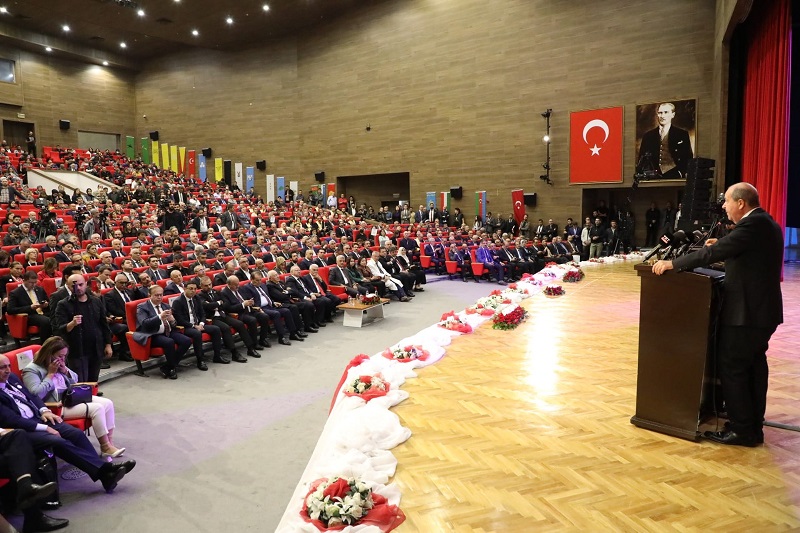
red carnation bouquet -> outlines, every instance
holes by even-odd
[[[574,283],[582,280],[585,275],[583,271],[579,268],[577,269],[568,271],[565,275],[563,279],[564,282]]]
[[[445,329],[462,333],[472,333],[472,327],[457,316],[454,311],[450,311],[450,312],[443,314],[437,326],[442,327]]]
[[[566,293],[560,285],[549,285],[543,291],[545,295],[550,296],[560,296]]]
[[[346,385],[343,391],[346,396],[356,396],[368,401],[372,399],[386,395],[390,389],[390,384],[386,381],[380,373],[371,376],[363,375],[358,377]]]
[[[493,322],[492,329],[509,330],[514,329],[527,318],[528,313],[523,307],[516,305],[511,310],[498,312],[494,317],[492,321]]]

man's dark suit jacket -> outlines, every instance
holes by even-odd
[[[693,157],[689,133],[685,130],[679,128],[672,124],[668,133],[668,148],[676,167],[663,175],[664,178],[685,178],[689,160]],[[637,173],[647,169],[659,170],[661,139],[658,127],[643,134],[639,154],[640,160],[637,166]]]
[[[181,290],[179,288],[173,281],[169,281],[166,285],[164,289],[164,294],[166,295],[177,294],[181,294]]]
[[[196,315],[194,324],[190,322],[189,308],[186,296],[184,295],[175,298],[170,302],[172,307],[174,317],[178,325],[187,328],[201,322],[205,322],[205,317],[204,302],[197,293],[193,298]]]
[[[213,231],[212,226],[208,218],[209,217],[197,217],[193,219],[191,226],[193,228],[199,233],[200,231],[200,224],[202,219],[205,219],[206,223],[206,227],[208,231]]]
[[[152,281],[157,281],[159,279],[166,279],[168,278],[168,274],[166,270],[162,269],[158,269],[158,272],[160,276],[160,278],[155,277],[155,271],[149,268],[143,272],[147,274],[151,277]]]
[[[221,273],[216,274],[213,279],[212,282],[214,286],[216,286],[225,285],[227,281],[228,276],[223,272],[219,272]]]
[[[40,410],[46,406],[39,397],[29,392],[23,385],[21,381],[13,372],[7,379],[6,387],[11,387],[24,394],[26,398],[36,409],[33,418],[27,419],[22,417],[15,401],[6,392],[0,392],[0,427],[7,428],[21,429],[30,432],[34,432],[38,423],[42,423],[39,416]]]
[[[762,208],[758,208],[739,221],[731,232],[712,245],[703,247],[698,251],[673,260],[673,269],[685,270],[725,260],[725,292],[720,319],[723,325],[767,328],[774,327],[783,322],[783,309],[780,282],[783,263],[783,236],[780,226]]]
[[[356,284],[354,280],[349,272],[345,272],[345,274],[349,283],[344,279],[341,271],[338,266],[332,266],[329,270],[328,275],[328,279],[331,285],[345,286],[352,287]],[[345,267],[343,270],[347,270]]]
[[[57,290],[50,295],[49,303],[48,314],[52,321],[55,316],[56,311],[58,304],[60,301],[70,297],[71,293],[65,288],[67,287],[62,286]],[[125,316],[124,314],[121,316]]]
[[[227,313],[239,313],[248,312],[244,305],[228,287],[224,287],[219,293],[223,302],[223,310]],[[250,298],[249,293],[241,291],[244,287],[240,285],[239,292],[243,299],[246,300]],[[257,308],[258,307],[257,303],[254,303],[253,308]]]
[[[8,295],[7,313],[12,314],[28,314],[37,313],[32,308],[32,302],[24,286],[21,284]],[[46,302],[50,302],[42,286],[36,285],[33,289],[40,304]],[[42,309],[47,313],[49,313],[49,309]]]
[[[111,316],[126,318],[125,306],[125,302],[118,292],[115,288],[106,293],[103,297],[105,301],[106,311],[107,315]],[[128,291],[127,295],[131,302],[132,301],[136,300],[135,296]]]
[[[276,283],[270,282],[265,283],[269,297],[274,301],[282,303],[291,303],[293,298],[290,290],[279,282]]]
[[[312,292],[316,292],[316,288],[310,288],[301,276],[299,280],[292,276],[286,276],[285,284],[293,298],[304,299],[310,296]]]

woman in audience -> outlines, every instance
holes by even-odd
[[[382,296],[386,291],[385,284],[381,281],[379,277],[374,276],[367,265],[367,257],[360,257],[357,264],[356,269],[357,274],[358,274],[362,280],[357,282],[370,288],[370,292],[376,292]]]
[[[289,268],[286,259],[282,256],[278,256],[276,259],[276,264],[274,268],[279,274],[289,274]]]
[[[55,402],[62,401],[66,389],[77,382],[77,374],[66,366],[66,358],[69,351],[68,345],[61,337],[55,336],[47,339],[35,355],[34,360],[23,369],[23,380],[26,387],[31,393],[38,396],[45,402]],[[112,441],[115,424],[115,415],[113,402],[105,397],[92,396],[92,402],[68,407],[64,406],[61,415],[64,420],[90,418],[95,435],[100,445],[103,457],[117,458],[123,455],[125,448],[117,448]]]
[[[0,268],[9,268],[11,262],[11,258],[10,254],[6,251],[4,250],[0,250]]]
[[[55,257],[50,257],[44,260],[43,269],[38,272],[38,280],[41,285],[44,279],[51,278],[62,278],[62,273],[58,269],[58,263]]]
[[[483,228],[483,224],[480,216],[476,214],[473,225],[473,230],[479,231]]]
[[[378,239],[378,244],[380,247],[384,247],[390,244],[391,244],[391,240],[387,235],[386,230],[382,228],[380,231]]]
[[[86,248],[85,252],[82,254],[84,261],[88,264],[90,260],[100,259],[98,252],[98,246],[95,244],[89,244]]]
[[[71,198],[71,202],[74,203],[78,203],[79,199],[83,197],[81,192],[79,188],[75,187],[72,194]]]
[[[39,251],[35,248],[30,248],[26,250],[24,255],[25,257],[23,264],[24,268],[27,270],[29,267],[39,265]]]

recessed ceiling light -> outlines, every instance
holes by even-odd
[[[265,4],[262,7],[263,11],[268,12],[270,8],[269,9],[269,5]]]
[[[193,29],[191,32],[193,36],[197,36],[199,35],[199,31],[197,29]]]
[[[124,42],[121,42],[120,45],[121,48],[126,48],[127,46],[128,45]]]
[[[139,9],[137,12],[138,16],[143,17],[145,16],[145,11],[143,9]]]
[[[45,48],[45,51],[50,52],[52,52],[52,48],[48,46],[48,47]]]
[[[8,11],[6,7],[4,6],[2,7],[0,7],[0,13],[4,14],[8,13]]]
[[[62,30],[65,32],[69,32],[70,31],[70,27],[66,24],[62,26]]]
[[[104,61],[102,62],[103,66],[108,66],[109,64],[109,62],[108,61]]]
[[[233,24],[234,21],[232,17],[227,17],[226,20],[227,24]]]

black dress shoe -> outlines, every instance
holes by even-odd
[[[107,463],[100,468],[100,474],[99,479],[107,493],[111,493],[122,479],[128,471],[126,469],[123,464]]]
[[[110,369],[111,367],[110,363],[103,361],[102,363],[101,361],[100,369]]]
[[[232,361],[240,363],[246,363],[247,361],[246,357],[245,357],[238,353],[236,353],[232,355]]]
[[[221,356],[215,356],[212,361],[215,363],[224,364],[229,364],[231,361]]]
[[[279,344],[290,346],[291,344],[291,343],[287,337],[281,337],[278,342],[279,342]]]
[[[757,438],[751,435],[741,435],[729,430],[727,431],[714,432],[708,431],[703,434],[705,438],[721,444],[730,445],[734,445],[750,447],[754,447],[758,445]]]
[[[424,288],[420,287],[416,288],[414,288],[414,291],[423,292],[424,292]]]
[[[319,328],[325,327],[328,325],[323,322],[316,324],[315,326]]]
[[[333,317],[327,317],[326,320],[329,323],[334,323],[334,321]]]
[[[319,329],[315,327],[308,326],[304,328],[306,333],[316,333],[320,330]]]
[[[296,334],[291,334],[289,338],[291,340],[302,342],[304,341],[305,334],[303,337],[299,336],[299,334],[295,333]]]
[[[56,518],[48,516],[42,513],[35,517],[36,518],[30,517],[25,519],[23,527],[23,533],[35,533],[53,531],[69,526],[69,520],[67,519]]]
[[[271,343],[267,340],[266,340],[258,342],[258,345],[264,348],[269,348],[271,347]]]
[[[208,369],[208,367],[205,362],[201,361],[198,361],[197,364],[197,368],[202,371],[207,371]]]
[[[166,379],[170,378],[170,375],[172,371],[169,367],[164,366],[160,366],[160,371],[164,379]]]
[[[755,440],[757,444],[763,444],[764,442],[764,438],[763,427],[753,432],[755,433],[754,434]],[[731,429],[729,420],[728,422],[727,420],[724,425],[724,430],[728,431],[729,430]]]
[[[126,362],[133,362],[134,360],[132,357],[129,353],[122,353],[118,358],[119,361]]]
[[[29,483],[18,489],[17,494],[17,506],[22,510],[26,510],[45,500],[57,490],[58,486],[56,482],[52,482],[41,485]]]
[[[308,334],[300,330],[299,330],[294,333],[299,337],[304,338],[308,337]]]
[[[254,350],[248,350],[247,355],[250,357],[257,358],[261,358],[261,354],[258,352]]]

